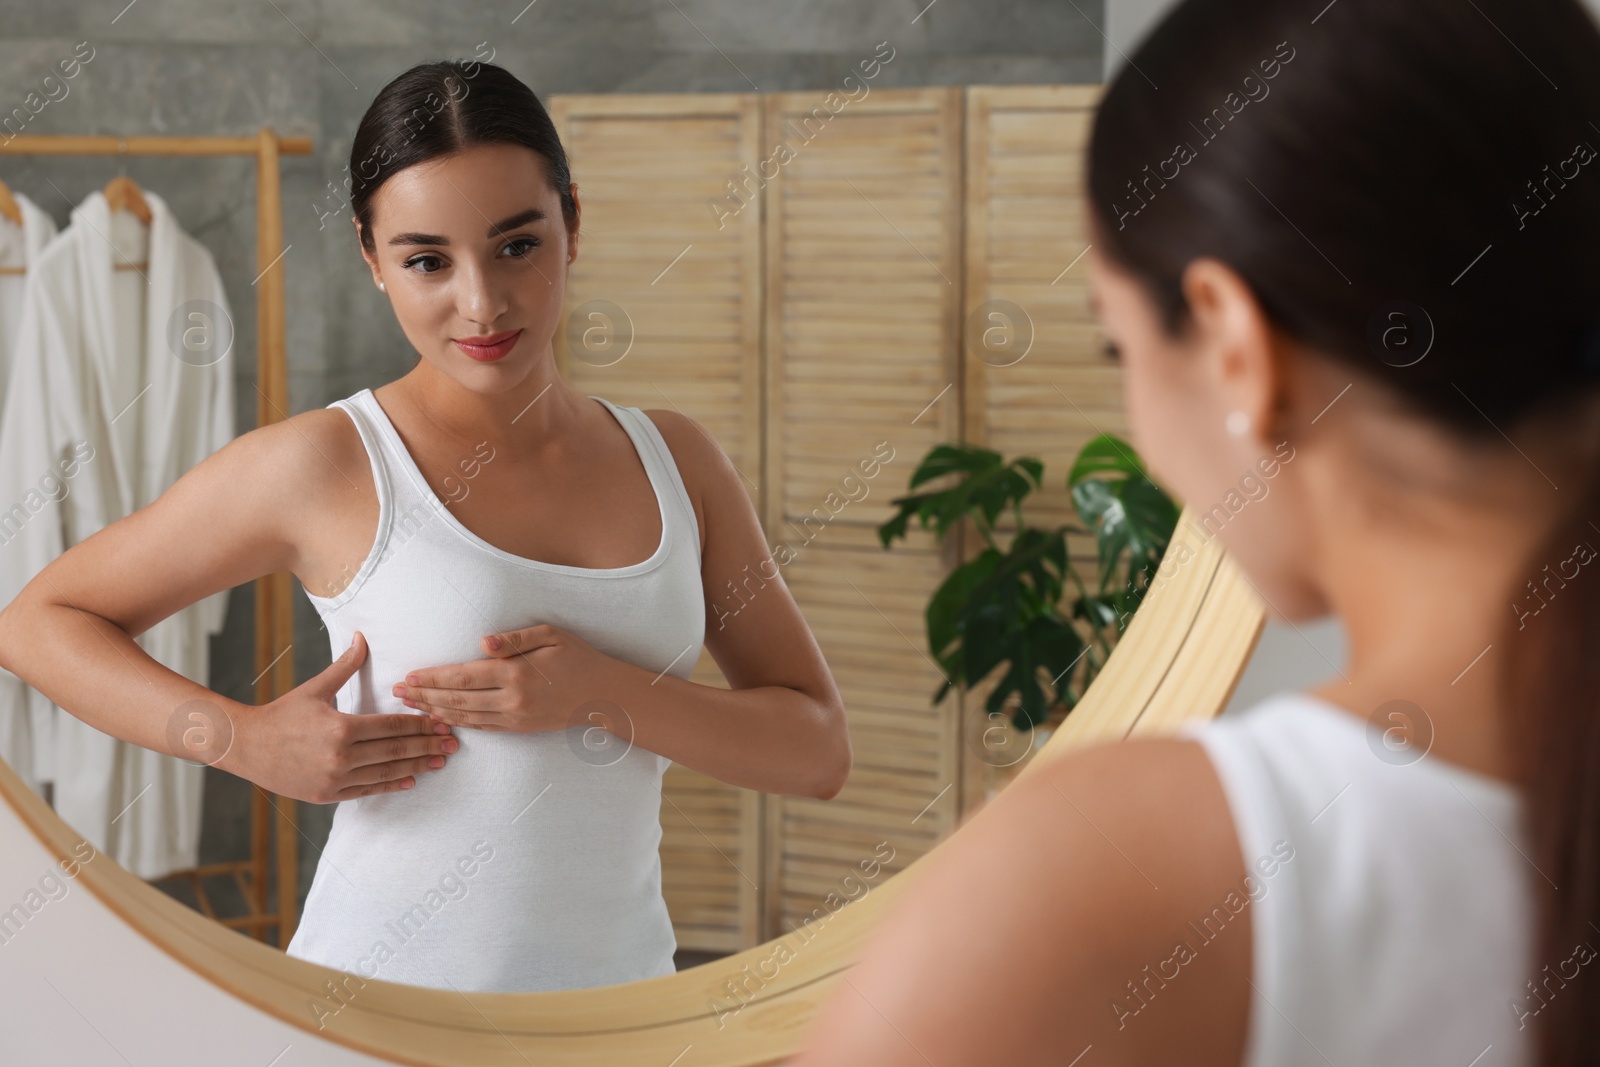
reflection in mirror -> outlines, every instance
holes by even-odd
[[[349,149],[350,198],[318,209],[359,274],[375,331],[389,347],[328,404],[208,444],[164,493],[52,556],[40,579],[10,591],[2,650],[32,734],[4,754],[37,787],[94,847],[216,920],[349,976],[308,1009],[322,1027],[374,980],[465,992],[578,989],[651,978],[797,932],[803,945],[839,912],[924,853],[1013,777],[1082,697],[1154,580],[1177,514],[1126,438],[1117,366],[1096,348],[1079,258],[1084,249],[1073,167],[1093,88],[888,88],[879,80],[900,53],[887,39],[852,58],[855,91],[550,97],[550,113],[493,53],[404,71],[367,106]],[[289,641],[287,606],[258,584],[259,644],[213,662],[164,656],[150,636],[180,624],[186,648],[206,648],[231,603],[238,635],[248,601],[227,591],[257,576],[293,574],[309,603]],[[738,968],[711,1007],[723,1021],[742,1011],[772,974]],[[206,411],[232,410],[232,360],[176,360],[207,373]],[[176,223],[149,191],[157,226]]]

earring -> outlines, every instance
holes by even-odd
[[[1247,413],[1241,410],[1235,410],[1227,417],[1225,425],[1228,433],[1235,437],[1242,437],[1250,431],[1252,421]]]
[[[381,291],[386,291],[385,283],[379,282],[379,287]]]

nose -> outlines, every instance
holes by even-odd
[[[456,296],[458,315],[466,322],[481,326],[484,334],[493,332],[494,324],[500,321],[509,304],[503,282],[496,279],[494,273],[476,265],[466,265],[458,272],[459,286]]]

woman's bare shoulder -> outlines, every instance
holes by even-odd
[[[359,493],[359,440],[352,426],[347,439],[332,420],[345,417],[335,411],[305,413],[240,434],[192,467],[150,503],[80,541],[51,563],[53,578],[39,588],[122,626],[136,636],[183,608],[211,594],[287,569],[304,579],[306,560],[325,570],[333,538],[357,539],[362,531],[350,529],[362,520],[361,509],[338,502],[334,492]],[[371,475],[364,476],[370,494]]]
[[[818,1023],[812,1055],[795,1066],[924,1063],[917,1050],[940,1049],[945,1063],[1064,1064],[1092,1045],[1097,1064],[1137,1064],[1180,1061],[1207,1067],[1236,1067],[1242,1055],[1249,998],[1251,923],[1243,916],[1208,941],[1193,927],[1244,885],[1246,871],[1227,800],[1205,751],[1190,739],[1152,738],[1093,745],[1055,757],[1021,776],[941,844],[870,939],[863,961],[848,973],[854,990],[833,1000]],[[980,1019],[1007,1020],[1001,1027],[973,1024]]]
[[[695,510],[703,548],[706,537],[707,516],[706,507],[708,491],[714,504],[731,480],[726,477],[718,477],[718,473],[731,472],[732,462],[706,429],[696,420],[674,409],[645,409],[644,414],[651,420],[666,443]]]
[[[324,494],[363,488],[371,492],[372,478],[363,443],[349,415],[332,408],[316,408],[252,429],[231,440],[217,455],[231,453],[226,462],[239,474],[251,477],[239,490],[270,494],[274,506],[293,507],[324,502]]]
[[[1054,819],[1062,833],[1045,839],[1040,863],[1069,881],[1035,888],[1036,906],[1047,911],[1054,899],[1062,917],[1055,931],[1058,959],[1078,958],[1071,968],[1084,997],[1084,1022],[1098,1020],[1108,1040],[1115,1034],[1134,1052],[1126,1063],[1184,1062],[1202,1067],[1234,1067],[1242,1060],[1249,1000],[1253,931],[1249,917],[1214,931],[1202,923],[1220,905],[1229,910],[1247,884],[1247,871],[1228,797],[1205,749],[1195,740],[1166,736],[1090,745],[1051,760],[1019,783],[1013,816],[997,813],[1016,836],[1007,846],[1016,853],[1029,848],[1029,818]],[[1048,980],[1054,967],[1035,956],[1038,979]],[[1059,907],[1063,892],[1081,899],[1081,906]],[[1098,891],[1083,886],[1085,878],[1104,884]]]
[[[370,465],[361,437],[347,414],[332,408],[314,408],[240,434],[202,464],[214,468],[208,473],[196,469],[196,476],[204,477],[217,506],[269,529],[283,546],[285,565],[305,583],[308,568],[319,573],[330,566],[328,559],[348,555],[343,542],[359,539],[359,532],[345,529],[349,523],[365,520],[369,528],[375,521],[376,497]]]

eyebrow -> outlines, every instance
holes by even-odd
[[[536,208],[531,208],[513,215],[491,226],[485,234],[485,239],[489,239],[530,222],[546,220],[547,216],[545,212]],[[388,242],[389,245],[449,245],[449,239],[443,235],[413,232],[395,234]]]

